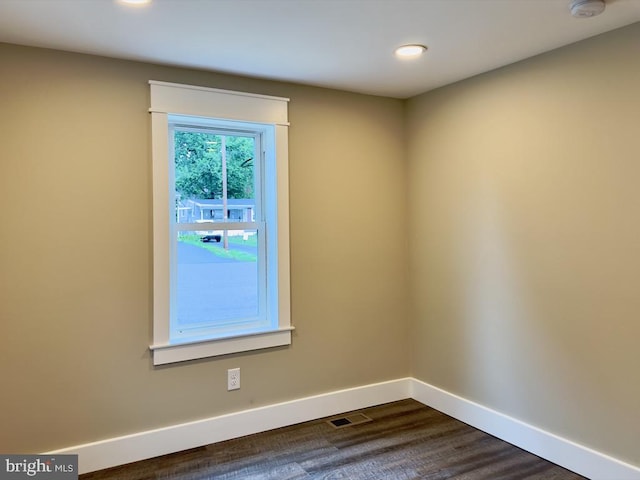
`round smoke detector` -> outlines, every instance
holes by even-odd
[[[569,6],[572,16],[579,18],[587,18],[599,15],[605,10],[606,4],[604,0],[573,0]]]

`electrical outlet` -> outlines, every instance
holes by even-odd
[[[227,387],[228,391],[240,389],[240,368],[236,368],[232,369],[228,369],[227,374],[228,385]]]

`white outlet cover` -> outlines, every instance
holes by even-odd
[[[227,373],[228,373],[227,377],[228,383],[227,387],[228,391],[240,389],[240,368],[235,368],[233,369],[228,369]]]

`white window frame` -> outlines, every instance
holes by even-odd
[[[153,237],[154,241],[153,260],[153,343],[150,347],[153,353],[153,364],[158,365],[291,344],[291,333],[289,259],[288,141],[288,99],[283,98],[163,82],[152,81],[150,83],[151,97],[153,188]],[[172,172],[169,148],[169,134],[171,125],[182,119],[187,123],[190,116],[200,125],[208,119],[225,121],[264,132],[264,143],[273,142],[265,148],[268,156],[272,151],[273,158],[263,159],[273,167],[276,201],[266,203],[265,208],[272,210],[266,214],[267,227],[270,231],[267,244],[267,296],[274,292],[267,304],[271,321],[268,326],[258,331],[240,331],[210,338],[199,338],[195,340],[175,340],[170,335],[171,289],[173,269],[172,265],[171,236],[176,228],[172,225],[173,195],[169,188]],[[232,230],[233,224],[228,222],[225,227]]]

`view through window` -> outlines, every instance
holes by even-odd
[[[265,286],[263,267],[259,259],[264,251],[261,236],[262,207],[260,181],[260,135],[246,133],[198,129],[193,127],[173,126],[171,136],[173,149],[175,188],[175,288],[172,330],[172,337],[199,336],[214,328],[218,334],[237,329],[259,328],[264,321],[264,300],[261,292]]]

